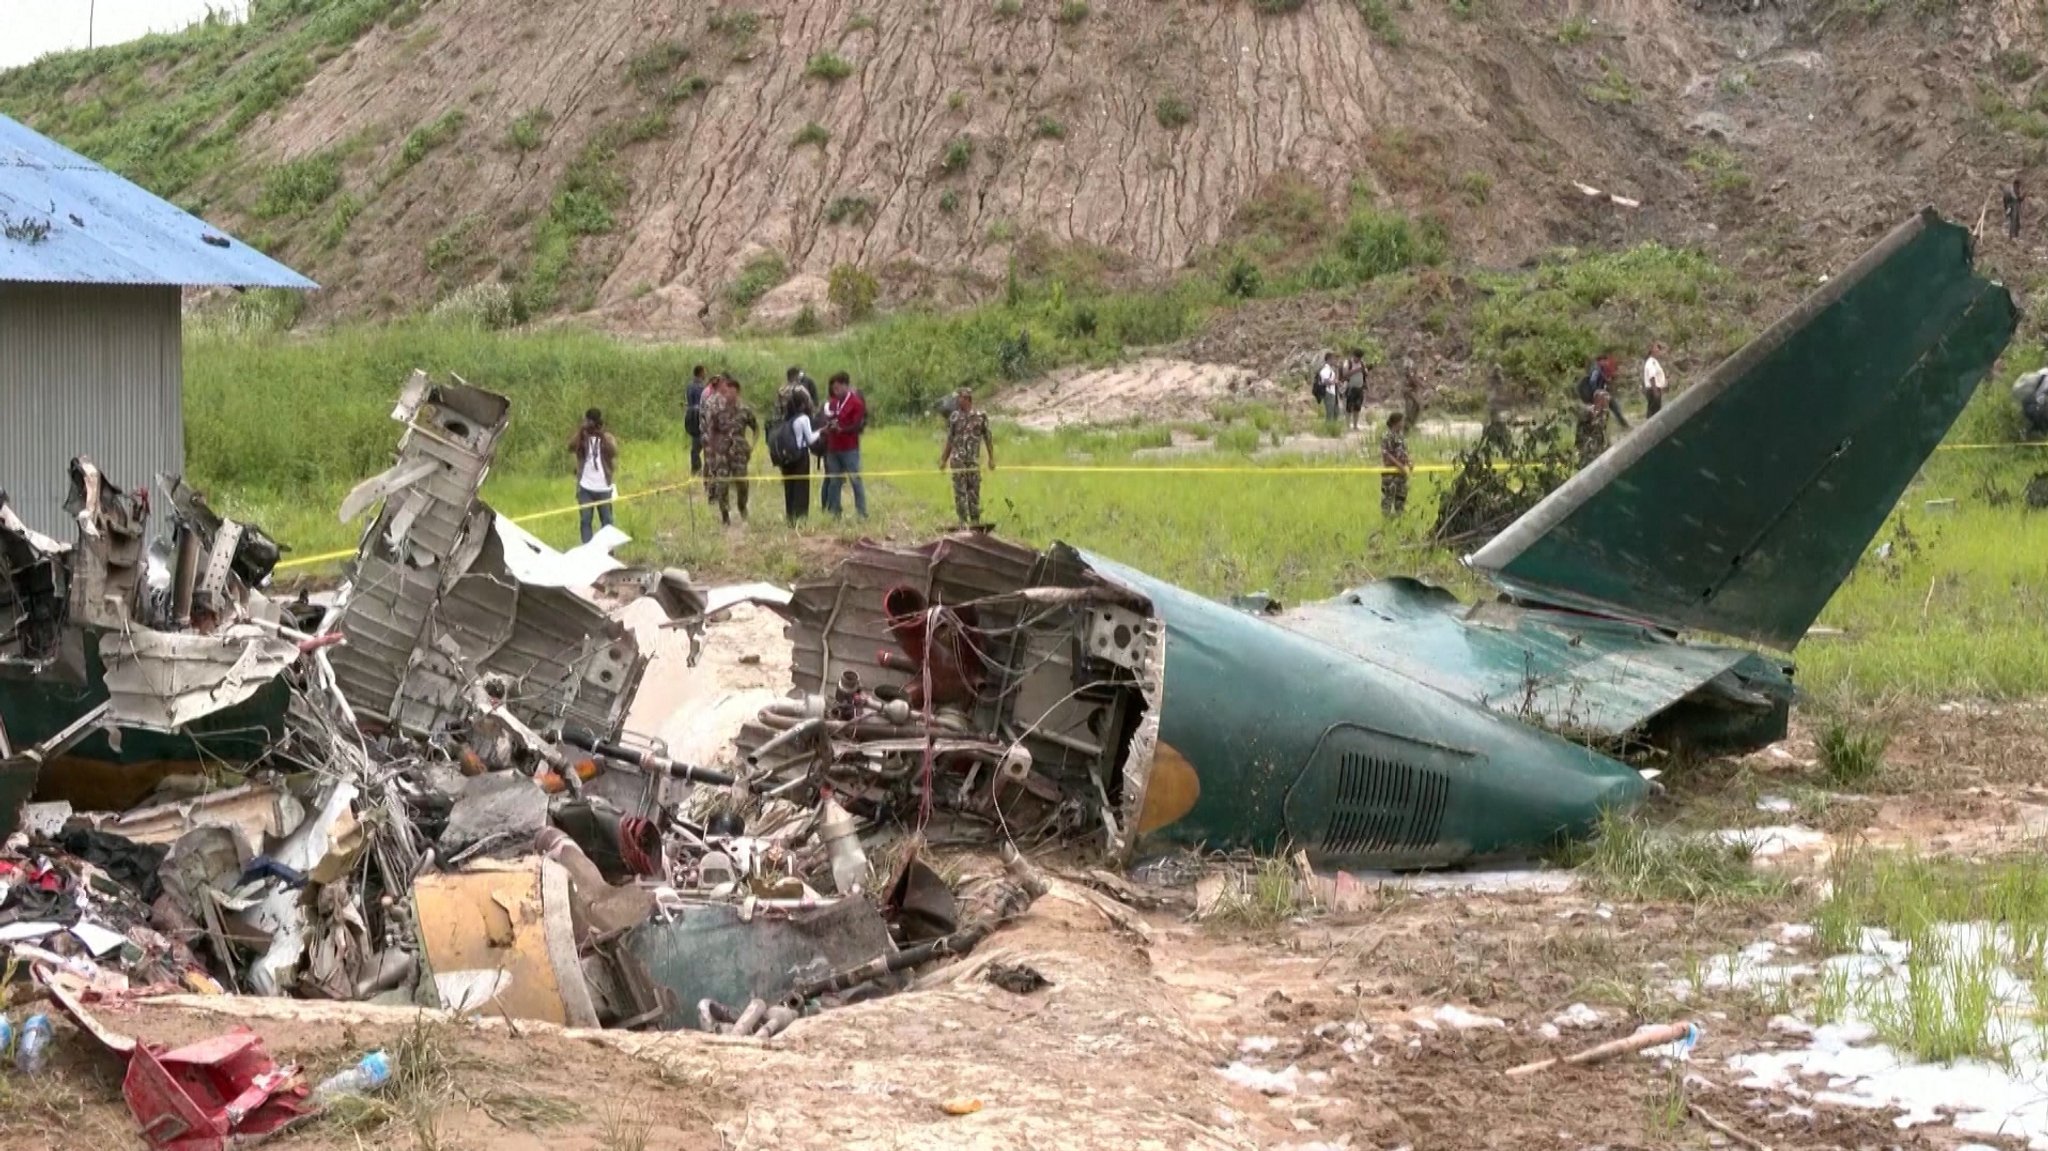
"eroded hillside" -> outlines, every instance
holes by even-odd
[[[378,315],[418,309],[479,283],[505,283],[534,311],[595,311],[614,324],[676,334],[744,318],[763,328],[789,324],[806,305],[826,316],[832,272],[856,267],[874,278],[883,301],[972,299],[998,290],[1021,245],[1088,248],[1112,275],[1157,279],[1269,225],[1274,189],[1371,200],[1426,218],[1461,257],[1507,266],[1554,247],[1652,239],[1705,246],[1775,282],[1805,279],[1924,201],[1973,220],[1999,181],[2038,162],[2048,119],[2036,106],[2042,16],[2017,2],[1695,6],[1672,0],[1559,5],[1518,0],[949,0],[943,3],[807,0],[753,7],[656,0],[271,0],[243,27],[209,27],[0,74],[0,107],[239,228],[323,281],[322,312]]]

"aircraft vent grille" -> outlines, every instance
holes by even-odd
[[[1448,798],[1449,779],[1441,773],[1377,756],[1348,753],[1341,758],[1338,796],[1325,830],[1323,848],[1333,853],[1356,853],[1430,847],[1437,839]]]

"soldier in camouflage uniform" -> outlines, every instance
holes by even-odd
[[[758,419],[740,400],[738,382],[727,376],[719,376],[707,391],[700,411],[704,438],[704,473],[707,497],[719,510],[722,522],[730,524],[731,502],[736,494],[741,520],[747,519],[750,490],[748,475],[752,449],[750,435],[759,433]]]
[[[980,492],[981,476],[979,459],[982,448],[986,446],[989,470],[994,471],[996,464],[992,436],[985,416],[974,410],[972,392],[962,387],[957,393],[955,410],[948,416],[948,428],[939,466],[951,470],[957,515],[963,524],[978,524],[981,517]]]
[[[1585,468],[1595,461],[1607,448],[1607,426],[1611,401],[1611,394],[1603,388],[1595,391],[1591,400],[1580,404],[1578,414],[1575,439],[1579,468]]]
[[[1394,412],[1387,417],[1385,429],[1380,441],[1381,465],[1385,470],[1381,476],[1381,505],[1383,516],[1389,519],[1399,517],[1405,512],[1412,464],[1405,442],[1406,418],[1402,412]]]

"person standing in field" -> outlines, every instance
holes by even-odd
[[[951,469],[957,516],[962,524],[975,525],[981,523],[981,487],[980,454],[985,445],[989,471],[995,470],[996,464],[992,436],[985,416],[974,409],[971,389],[961,388],[956,394],[956,409],[948,416],[948,429],[939,464],[941,469]]]
[[[1380,444],[1381,465],[1384,470],[1381,476],[1381,507],[1384,518],[1393,519],[1404,514],[1408,496],[1409,480],[1413,467],[1405,441],[1406,419],[1403,413],[1395,412],[1388,415]]]
[[[705,365],[699,364],[693,368],[691,381],[686,390],[686,410],[684,420],[684,428],[690,443],[690,474],[695,477],[703,471],[703,431],[701,410],[707,387]]]
[[[586,412],[584,419],[568,445],[578,479],[577,493],[581,541],[587,544],[593,539],[593,511],[604,527],[614,527],[615,472],[618,450],[616,440],[605,427],[601,410],[594,407]]]
[[[758,419],[741,401],[739,383],[729,376],[721,376],[713,382],[704,404],[706,490],[709,501],[718,507],[722,523],[731,524],[731,504],[735,497],[742,521],[748,518],[750,487],[748,476],[752,448],[750,433],[759,433]]]
[[[1366,389],[1366,366],[1361,349],[1353,348],[1343,364],[1343,403],[1351,431],[1359,430]]]
[[[858,516],[864,520],[868,513],[861,471],[861,440],[867,418],[864,398],[852,387],[848,373],[841,371],[833,374],[828,381],[829,398],[824,411],[825,476],[821,493],[821,506],[836,518],[843,515],[843,488],[850,481]]]
[[[1341,383],[1334,352],[1326,352],[1316,375],[1314,394],[1322,406],[1324,418],[1333,423],[1338,419]]]
[[[771,456],[781,474],[787,522],[793,525],[807,518],[810,505],[810,475],[811,445],[817,437],[811,421],[813,403],[808,392],[798,384],[791,383],[782,389],[777,398],[775,420],[771,423],[767,437]]]
[[[2004,218],[2009,239],[2018,240],[2020,236],[2022,211],[2026,196],[2022,189],[2020,181],[2016,176],[2002,192]]]
[[[1666,346],[1660,342],[1653,342],[1643,364],[1643,387],[1646,405],[1646,417],[1655,417],[1663,407],[1667,383],[1666,373],[1661,363],[1661,357],[1667,354]]]

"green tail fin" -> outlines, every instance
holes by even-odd
[[[1527,598],[1683,628],[1710,630],[1788,650],[1798,642],[1854,566],[1914,475],[1937,446],[2016,330],[2017,312],[2007,289],[1973,274],[1969,232],[1927,210],[1905,223],[1785,317],[1466,560],[1505,590]]]

